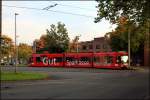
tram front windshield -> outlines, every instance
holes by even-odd
[[[128,56],[121,56],[121,60],[123,63],[127,63],[128,61]]]
[[[128,60],[128,56],[124,55],[125,56],[118,56],[117,59],[117,63],[127,64]]]

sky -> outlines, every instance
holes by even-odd
[[[97,10],[96,5],[97,7],[97,2],[95,1],[3,1],[2,4],[2,34],[7,35],[13,39],[14,42],[15,26],[15,13],[16,13],[20,14],[16,16],[17,30],[17,44],[22,43],[26,43],[30,45],[32,45],[32,44],[35,39],[39,39],[42,34],[46,34],[46,29],[50,29],[50,25],[53,24],[57,25],[59,21],[65,24],[68,31],[68,34],[71,41],[75,36],[80,35],[80,37],[79,41],[88,41],[92,40],[97,37],[101,37],[105,35],[105,33],[112,31],[116,26],[115,25],[111,25],[109,22],[104,19],[100,22],[98,23],[94,23],[94,19],[97,15]],[[54,7],[50,8],[49,11],[45,10],[39,10],[55,4],[57,3],[58,4]],[[22,8],[24,7],[31,8],[35,8],[38,10]],[[21,8],[15,8],[17,7],[23,7]]]

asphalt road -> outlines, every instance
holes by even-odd
[[[99,69],[71,68],[43,68],[23,67],[18,67],[17,71],[30,71],[39,73],[48,73],[49,75],[49,79],[41,80],[26,81],[10,82],[1,82],[1,99],[53,99],[126,99],[143,99],[147,100],[150,98],[149,91],[149,70],[117,70],[103,69]],[[13,71],[15,67],[3,67],[2,70],[9,70]]]

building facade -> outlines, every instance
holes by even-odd
[[[107,41],[106,41],[104,37],[100,37],[96,38],[93,38],[95,39],[91,41],[87,41],[81,42],[79,44],[79,52],[111,52],[112,51],[110,46]]]

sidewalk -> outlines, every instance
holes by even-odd
[[[149,73],[150,67],[148,66],[131,66],[130,68],[135,70],[144,71],[148,71]]]

